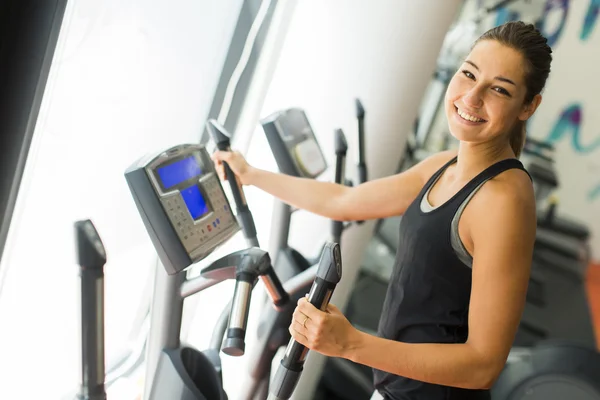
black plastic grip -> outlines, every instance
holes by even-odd
[[[359,184],[366,182],[368,178],[367,175],[367,169],[365,159],[365,133],[364,124],[365,110],[360,100],[356,98],[356,117],[358,121],[358,157],[359,159],[358,164]]]
[[[259,247],[254,220],[250,210],[247,205],[243,190],[234,173],[226,162],[223,162],[224,172],[230,186],[232,195],[236,206],[238,219],[247,242],[250,247]],[[209,119],[206,124],[208,132],[219,150],[224,151],[231,151],[230,144],[230,135],[224,127],[217,121],[213,119]]]
[[[249,245],[253,247],[259,247],[257,238],[257,234],[254,222],[253,217],[247,205],[238,206],[237,212],[238,220],[242,228],[245,237]]]
[[[207,129],[211,137],[220,151],[231,151],[230,146],[230,135],[223,126],[214,119],[207,120]],[[235,175],[227,163],[223,162],[224,169],[226,177],[229,182],[236,205],[239,209],[241,205],[246,205],[245,198],[241,192],[241,189],[238,183]]]
[[[308,301],[318,309],[325,310],[330,300],[337,283],[341,280],[342,268],[340,249],[338,243],[326,243],[323,249],[316,276],[308,296]],[[307,348],[291,338],[283,359],[275,375],[270,391],[269,400],[285,400],[290,398],[300,378],[306,356],[308,352]]]
[[[346,184],[345,173],[345,165],[348,146],[345,136],[342,129],[336,129],[334,133],[335,137],[334,147],[336,156],[335,173],[334,182],[337,184]],[[337,243],[341,243],[341,237],[344,227],[343,222],[334,220],[331,227],[332,231],[332,240]]]
[[[363,163],[364,164],[360,164],[356,167],[358,167],[359,180],[359,184],[363,183],[367,181],[367,168],[365,164]]]
[[[87,269],[95,269],[102,268],[107,261],[105,249],[94,225],[91,220],[82,220],[84,221],[79,221],[74,224],[77,256],[77,264]]]

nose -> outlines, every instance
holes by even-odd
[[[463,101],[465,105],[474,108],[481,108],[483,101],[481,90],[476,84],[475,86],[471,87],[469,91],[463,96]]]

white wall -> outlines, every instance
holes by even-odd
[[[266,97],[261,116],[287,107],[298,106],[305,110],[331,164],[333,164],[333,132],[335,128],[343,128],[350,146],[347,171],[351,178],[355,174],[356,131],[354,97],[360,98],[366,109],[366,148],[370,179],[394,174],[402,156],[406,138],[413,124],[424,90],[432,75],[442,41],[459,8],[460,0],[432,0],[408,1],[386,0],[369,1],[347,0],[304,0],[298,2],[279,61]],[[372,233],[373,222],[346,231],[342,241],[343,279],[331,301],[343,309],[352,290],[364,251]],[[302,252],[314,255],[329,233],[329,222],[322,218],[303,213],[296,213],[290,243]],[[295,399],[311,399],[317,379],[321,374],[324,358],[311,352],[295,395]],[[250,148],[248,157],[255,166],[271,169],[275,168],[272,158],[264,144],[264,133],[258,128]],[[256,201],[271,202],[268,196],[254,194]]]

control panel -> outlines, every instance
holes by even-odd
[[[262,125],[280,171],[285,174],[295,176],[309,178],[315,178],[325,171],[327,167],[327,162],[317,141],[312,128],[304,111],[298,108],[292,108],[276,112],[261,120]]]
[[[227,199],[208,153],[203,145],[183,144],[138,160],[126,171],[125,176],[140,215],[165,268],[169,274],[178,273],[205,257],[239,230],[239,226]]]

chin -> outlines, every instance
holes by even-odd
[[[449,131],[451,136],[455,139],[461,141],[465,141],[467,142],[472,141],[477,138],[478,135],[475,134],[475,132],[470,132],[466,130],[459,126],[453,126],[450,123],[449,127]]]

